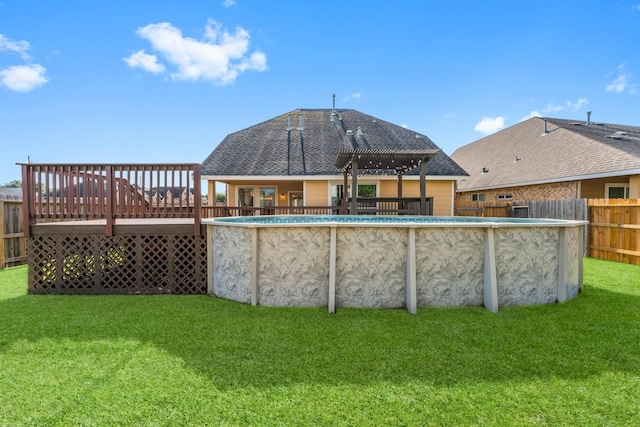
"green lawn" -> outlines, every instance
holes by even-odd
[[[604,425],[640,425],[640,267],[585,259],[585,289],[579,297],[563,304],[501,309],[497,315],[480,308],[422,308],[416,317],[401,310],[343,309],[331,316],[325,309],[252,307],[205,296],[26,296],[26,267],[0,270],[0,425],[178,425]]]

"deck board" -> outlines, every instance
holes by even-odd
[[[190,218],[155,218],[151,219],[116,219],[113,228],[113,235],[179,234],[193,234],[193,229],[194,219]],[[84,220],[82,221],[64,221],[40,223],[31,226],[33,235],[106,235],[106,220]],[[204,229],[201,225],[201,234],[204,234]]]

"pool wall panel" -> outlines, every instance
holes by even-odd
[[[480,306],[483,302],[483,289],[484,275],[483,271],[485,230],[476,228],[425,228],[416,230],[417,299],[419,306]]]
[[[330,236],[330,229],[326,227],[311,227],[309,228],[264,228],[259,230],[258,257],[258,303],[267,306],[326,306],[328,299]]]
[[[407,282],[407,250],[408,230],[404,228],[386,228],[376,227],[368,228],[360,226],[355,228],[345,227],[339,228],[337,234],[336,287],[336,306],[341,307],[363,307],[396,308],[404,307],[406,302],[405,286]]]

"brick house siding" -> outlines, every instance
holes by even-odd
[[[456,192],[455,201],[467,202],[471,201],[473,194],[485,194],[484,202],[495,201],[503,201],[506,199],[498,199],[498,195],[506,195],[511,194],[511,199],[505,200],[523,201],[528,200],[558,200],[579,198],[579,181],[565,182],[501,188],[485,190],[462,192]]]

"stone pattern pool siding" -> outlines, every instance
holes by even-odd
[[[576,297],[581,290],[582,242],[582,228],[576,222],[513,223],[461,222],[434,221],[426,225],[408,221],[393,224],[352,222],[341,223],[295,222],[286,216],[286,221],[277,223],[271,218],[263,222],[240,219],[236,222],[213,221],[208,224],[209,265],[210,269],[209,292],[219,297],[240,302],[270,306],[327,306],[331,312],[338,307],[406,308],[413,313],[416,306],[483,306],[495,312],[499,307],[551,303]]]

